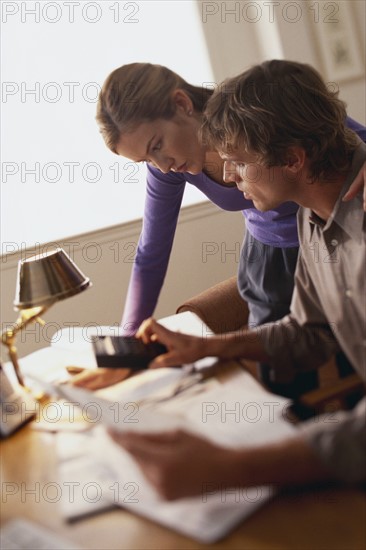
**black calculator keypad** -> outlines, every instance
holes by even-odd
[[[117,368],[146,369],[151,361],[157,356],[167,351],[165,346],[157,342],[153,342],[146,344],[140,339],[134,337],[112,336],[99,336],[94,338],[92,342],[95,355],[97,361],[98,367]]]

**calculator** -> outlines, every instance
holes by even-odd
[[[95,336],[92,340],[93,349],[96,359],[98,367],[109,368],[127,368],[135,370],[140,370],[147,369],[150,362],[159,355],[167,352],[167,348],[162,344],[158,342],[151,342],[146,344],[140,339],[135,337],[113,336]]]

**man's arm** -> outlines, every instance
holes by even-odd
[[[291,307],[291,314],[279,321],[262,325],[250,330],[241,329],[239,331],[212,336],[198,337],[170,331],[153,319],[149,319],[143,322],[136,335],[146,343],[152,340],[159,340],[168,348],[168,352],[156,358],[151,364],[153,368],[174,366],[192,362],[207,356],[215,356],[225,359],[243,358],[272,364],[276,373],[278,382],[288,382],[297,370],[312,370],[324,363],[339,347],[328,324],[321,307],[321,302],[316,289],[309,275],[303,256],[299,257],[295,278],[295,289]]]
[[[333,479],[332,474],[320,461],[312,449],[300,435],[279,442],[252,448],[235,450],[222,448],[204,439],[182,431],[176,431],[154,435],[110,432],[115,442],[124,447],[133,457],[139,465],[145,476],[163,498],[170,500],[203,494],[208,491],[234,487],[260,486],[265,484],[284,485],[293,485]]]
[[[235,332],[222,334],[215,336],[198,337],[171,331],[160,324],[155,320],[151,318],[143,322],[136,335],[141,338],[145,343],[158,340],[168,348],[168,352],[157,357],[150,364],[151,368],[170,367],[182,364],[191,363],[201,358],[208,356],[216,356],[225,359],[230,359],[242,357],[255,360],[264,361],[268,360],[269,358],[256,331],[242,330]]]
[[[366,397],[352,411],[330,414],[315,418],[299,427],[299,431],[295,436],[275,442],[251,448],[233,449],[222,448],[204,439],[182,431],[177,431],[152,435],[146,434],[109,432],[115,442],[124,447],[133,457],[141,468],[145,476],[156,489],[162,497],[170,500],[197,495],[226,488],[269,485],[284,486],[302,485],[315,482],[335,480],[354,483],[366,480]]]

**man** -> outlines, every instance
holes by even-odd
[[[152,366],[169,366],[192,362],[204,356],[239,357],[271,363],[275,380],[278,384],[290,382],[295,373],[316,369],[341,347],[356,371],[366,382],[366,284],[365,280],[366,226],[360,194],[348,202],[342,200],[366,161],[366,146],[344,126],[345,106],[327,87],[317,72],[305,64],[276,60],[263,63],[224,83],[209,100],[202,129],[203,140],[216,147],[225,160],[225,178],[235,182],[246,198],[252,199],[257,209],[267,211],[286,201],[296,201],[300,206],[298,221],[301,252],[297,269],[291,313],[279,322],[267,324],[252,330],[204,339],[173,333],[150,319],[142,325],[138,334],[143,340],[158,339],[166,345],[169,351],[155,360]],[[218,447],[202,439],[180,432],[150,436],[112,434],[135,458],[148,478],[163,496],[170,499],[201,493],[203,481],[209,480],[227,487],[257,485],[267,483],[292,484],[335,479],[352,482],[366,479],[365,448],[366,397],[352,411],[336,413],[333,423],[311,421],[300,426],[296,437],[258,447],[229,450]]]

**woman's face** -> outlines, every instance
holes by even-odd
[[[168,120],[158,119],[152,122],[143,122],[132,132],[122,135],[116,149],[119,155],[137,162],[147,161],[164,173],[171,171],[176,172],[188,172],[192,174],[197,174],[203,170],[205,151],[198,139],[198,131],[200,124],[200,117],[183,107],[178,106],[174,117]]]

